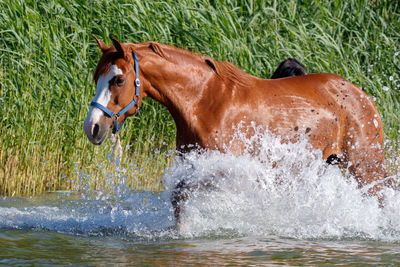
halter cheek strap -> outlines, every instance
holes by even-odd
[[[124,114],[131,108],[136,104],[138,103],[139,97],[139,89],[140,85],[139,74],[139,67],[138,58],[135,52],[132,52],[132,53],[134,60],[135,70],[136,74],[135,85],[135,95],[133,99],[127,106],[117,113],[113,113],[112,111],[108,109],[104,106],[97,102],[93,101],[92,101],[90,105],[94,107],[98,108],[103,111],[106,115],[113,119],[113,124],[114,126],[112,132],[114,134],[118,132],[122,127],[126,119],[124,119],[119,125],[118,122],[118,118]],[[135,114],[138,112],[139,108],[140,107],[138,107],[135,113]]]

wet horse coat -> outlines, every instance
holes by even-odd
[[[138,55],[139,73],[141,85],[137,104],[119,118],[118,122],[135,113],[144,97],[151,97],[165,106],[171,114],[176,124],[177,131],[176,140],[177,149],[184,152],[196,147],[226,151],[226,145],[231,142],[237,125],[249,126],[253,122],[257,125],[266,127],[274,134],[285,140],[295,142],[301,133],[306,135],[311,145],[322,152],[324,160],[333,156],[340,159],[340,167],[349,169],[359,183],[360,187],[385,178],[382,125],[380,117],[371,98],[352,83],[335,74],[315,74],[272,80],[262,79],[249,75],[232,64],[214,60],[207,56],[199,55],[177,48],[152,42],[133,44],[123,44],[113,39],[114,46],[110,47],[97,40],[103,54],[96,69],[94,77],[97,89],[95,98],[113,112],[117,112],[127,106],[133,99],[135,92],[134,82],[136,77],[132,52]],[[107,133],[113,126],[113,120],[92,106],[83,127],[91,143],[100,144],[105,140]],[[181,201],[174,202],[176,219],[179,220],[180,206],[184,198],[179,192],[179,184],[175,193]],[[229,153],[240,154],[245,147],[241,142],[233,143],[230,147]],[[380,182],[369,191],[373,193],[380,189]]]

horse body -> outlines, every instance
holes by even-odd
[[[287,78],[279,81],[258,79],[254,77],[248,77],[255,81],[247,86],[239,87],[235,86],[216,92],[213,87],[208,86],[201,94],[201,98],[188,107],[187,117],[183,118],[173,115],[177,126],[177,147],[185,152],[188,145],[196,144],[203,148],[225,151],[228,143],[231,153],[240,154],[244,148],[243,144],[231,144],[237,125],[249,126],[254,122],[258,125],[266,126],[272,133],[294,143],[303,134],[307,136],[310,143],[313,147],[322,151],[324,160],[334,155],[340,159],[344,168],[349,161],[358,165],[353,171],[361,185],[368,184],[377,179],[383,178],[385,174],[382,167],[383,159],[382,141],[383,136],[380,118],[374,105],[368,96],[353,84],[334,74],[314,74],[306,76]],[[208,83],[215,84],[212,78]]]
[[[152,42],[137,44],[121,44],[114,39],[114,48],[97,41],[104,54],[95,72],[96,83],[108,75],[110,67],[121,72],[116,78],[124,80],[119,85],[112,81],[115,77],[109,80],[110,100],[106,107],[114,112],[126,106],[134,96],[134,88],[133,83],[135,75],[131,52],[138,54],[141,85],[138,103],[118,120],[123,120],[128,116],[134,114],[139,106],[143,97],[151,97],[165,106],[171,114],[176,124],[177,132],[176,141],[177,149],[184,152],[197,147],[219,150],[239,154],[244,151],[244,144],[232,141],[239,124],[246,126],[255,125],[267,128],[274,134],[281,137],[283,142],[287,141],[296,142],[301,135],[306,135],[312,147],[322,150],[324,160],[334,155],[339,159],[341,168],[348,167],[359,183],[360,187],[385,178],[386,174],[383,164],[383,137],[381,120],[373,102],[364,92],[350,82],[335,74],[317,74],[272,80],[261,79],[247,74],[230,63],[217,61],[205,56],[200,56],[181,49]],[[99,144],[104,140],[104,133],[113,127],[112,119],[105,116],[95,121],[89,111],[88,117],[85,122],[85,131],[92,143]],[[180,210],[180,203],[185,200],[184,193],[179,193],[186,183],[180,183],[174,193],[173,200],[178,221]],[[382,185],[376,185],[369,191],[374,194]],[[102,133],[101,139],[97,136]]]

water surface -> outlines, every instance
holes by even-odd
[[[269,237],[209,237],[189,239],[155,239],[144,240],[116,234],[101,236],[87,236],[64,234],[47,231],[15,230],[3,230],[0,234],[0,265],[35,264],[45,265],[66,264],[94,265],[105,264],[130,264],[134,265],[143,264],[173,265],[180,264],[195,264],[220,265],[224,264],[245,265],[275,264],[296,265],[368,264],[375,265],[400,265],[400,244],[374,241],[346,240],[305,240],[291,239],[273,236]]]
[[[380,208],[377,198],[365,195],[367,188],[360,190],[352,177],[335,166],[328,165],[322,160],[321,152],[313,150],[305,140],[295,144],[284,144],[268,134],[260,134],[257,143],[259,151],[257,158],[250,154],[238,156],[216,152],[190,153],[181,158],[165,173],[163,180],[165,191],[157,194],[137,192],[127,187],[122,174],[120,184],[115,185],[116,190],[110,194],[103,192],[50,193],[37,198],[1,198],[0,203],[0,265],[42,265],[71,264],[78,265],[145,264],[174,265],[178,264],[233,265],[321,265],[346,264],[400,265],[400,193],[389,188],[383,189],[384,207]],[[212,191],[194,191],[186,204],[182,230],[176,231],[170,197],[171,190],[183,177],[193,184],[206,179],[213,181]],[[249,140],[248,145],[255,144],[254,140]],[[395,179],[399,178],[398,174],[394,174]],[[278,162],[275,168],[273,162]]]

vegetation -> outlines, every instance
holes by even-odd
[[[111,142],[98,148],[88,142],[82,126],[95,90],[91,75],[101,54],[92,36],[96,36],[109,43],[109,37],[114,36],[124,42],[141,42],[151,40],[174,45],[211,56],[216,59],[232,62],[248,72],[259,77],[270,77],[279,62],[288,57],[295,57],[311,72],[334,72],[358,85],[375,98],[384,122],[386,138],[398,141],[400,133],[400,68],[400,6],[398,1],[382,0],[318,0],[314,1],[290,0],[285,1],[269,0],[186,1],[84,0],[69,1],[61,0],[38,1],[30,0],[0,0],[0,195],[31,195],[48,190],[75,189],[86,178],[94,188],[104,185],[105,172],[110,173],[104,155],[110,151]],[[139,115],[129,119],[121,133],[122,144],[131,146],[121,166],[129,170],[129,184],[136,186],[140,183],[146,187],[156,190],[160,189],[159,177],[171,157],[167,152],[174,147],[174,123],[166,110],[155,101],[145,100]]]

